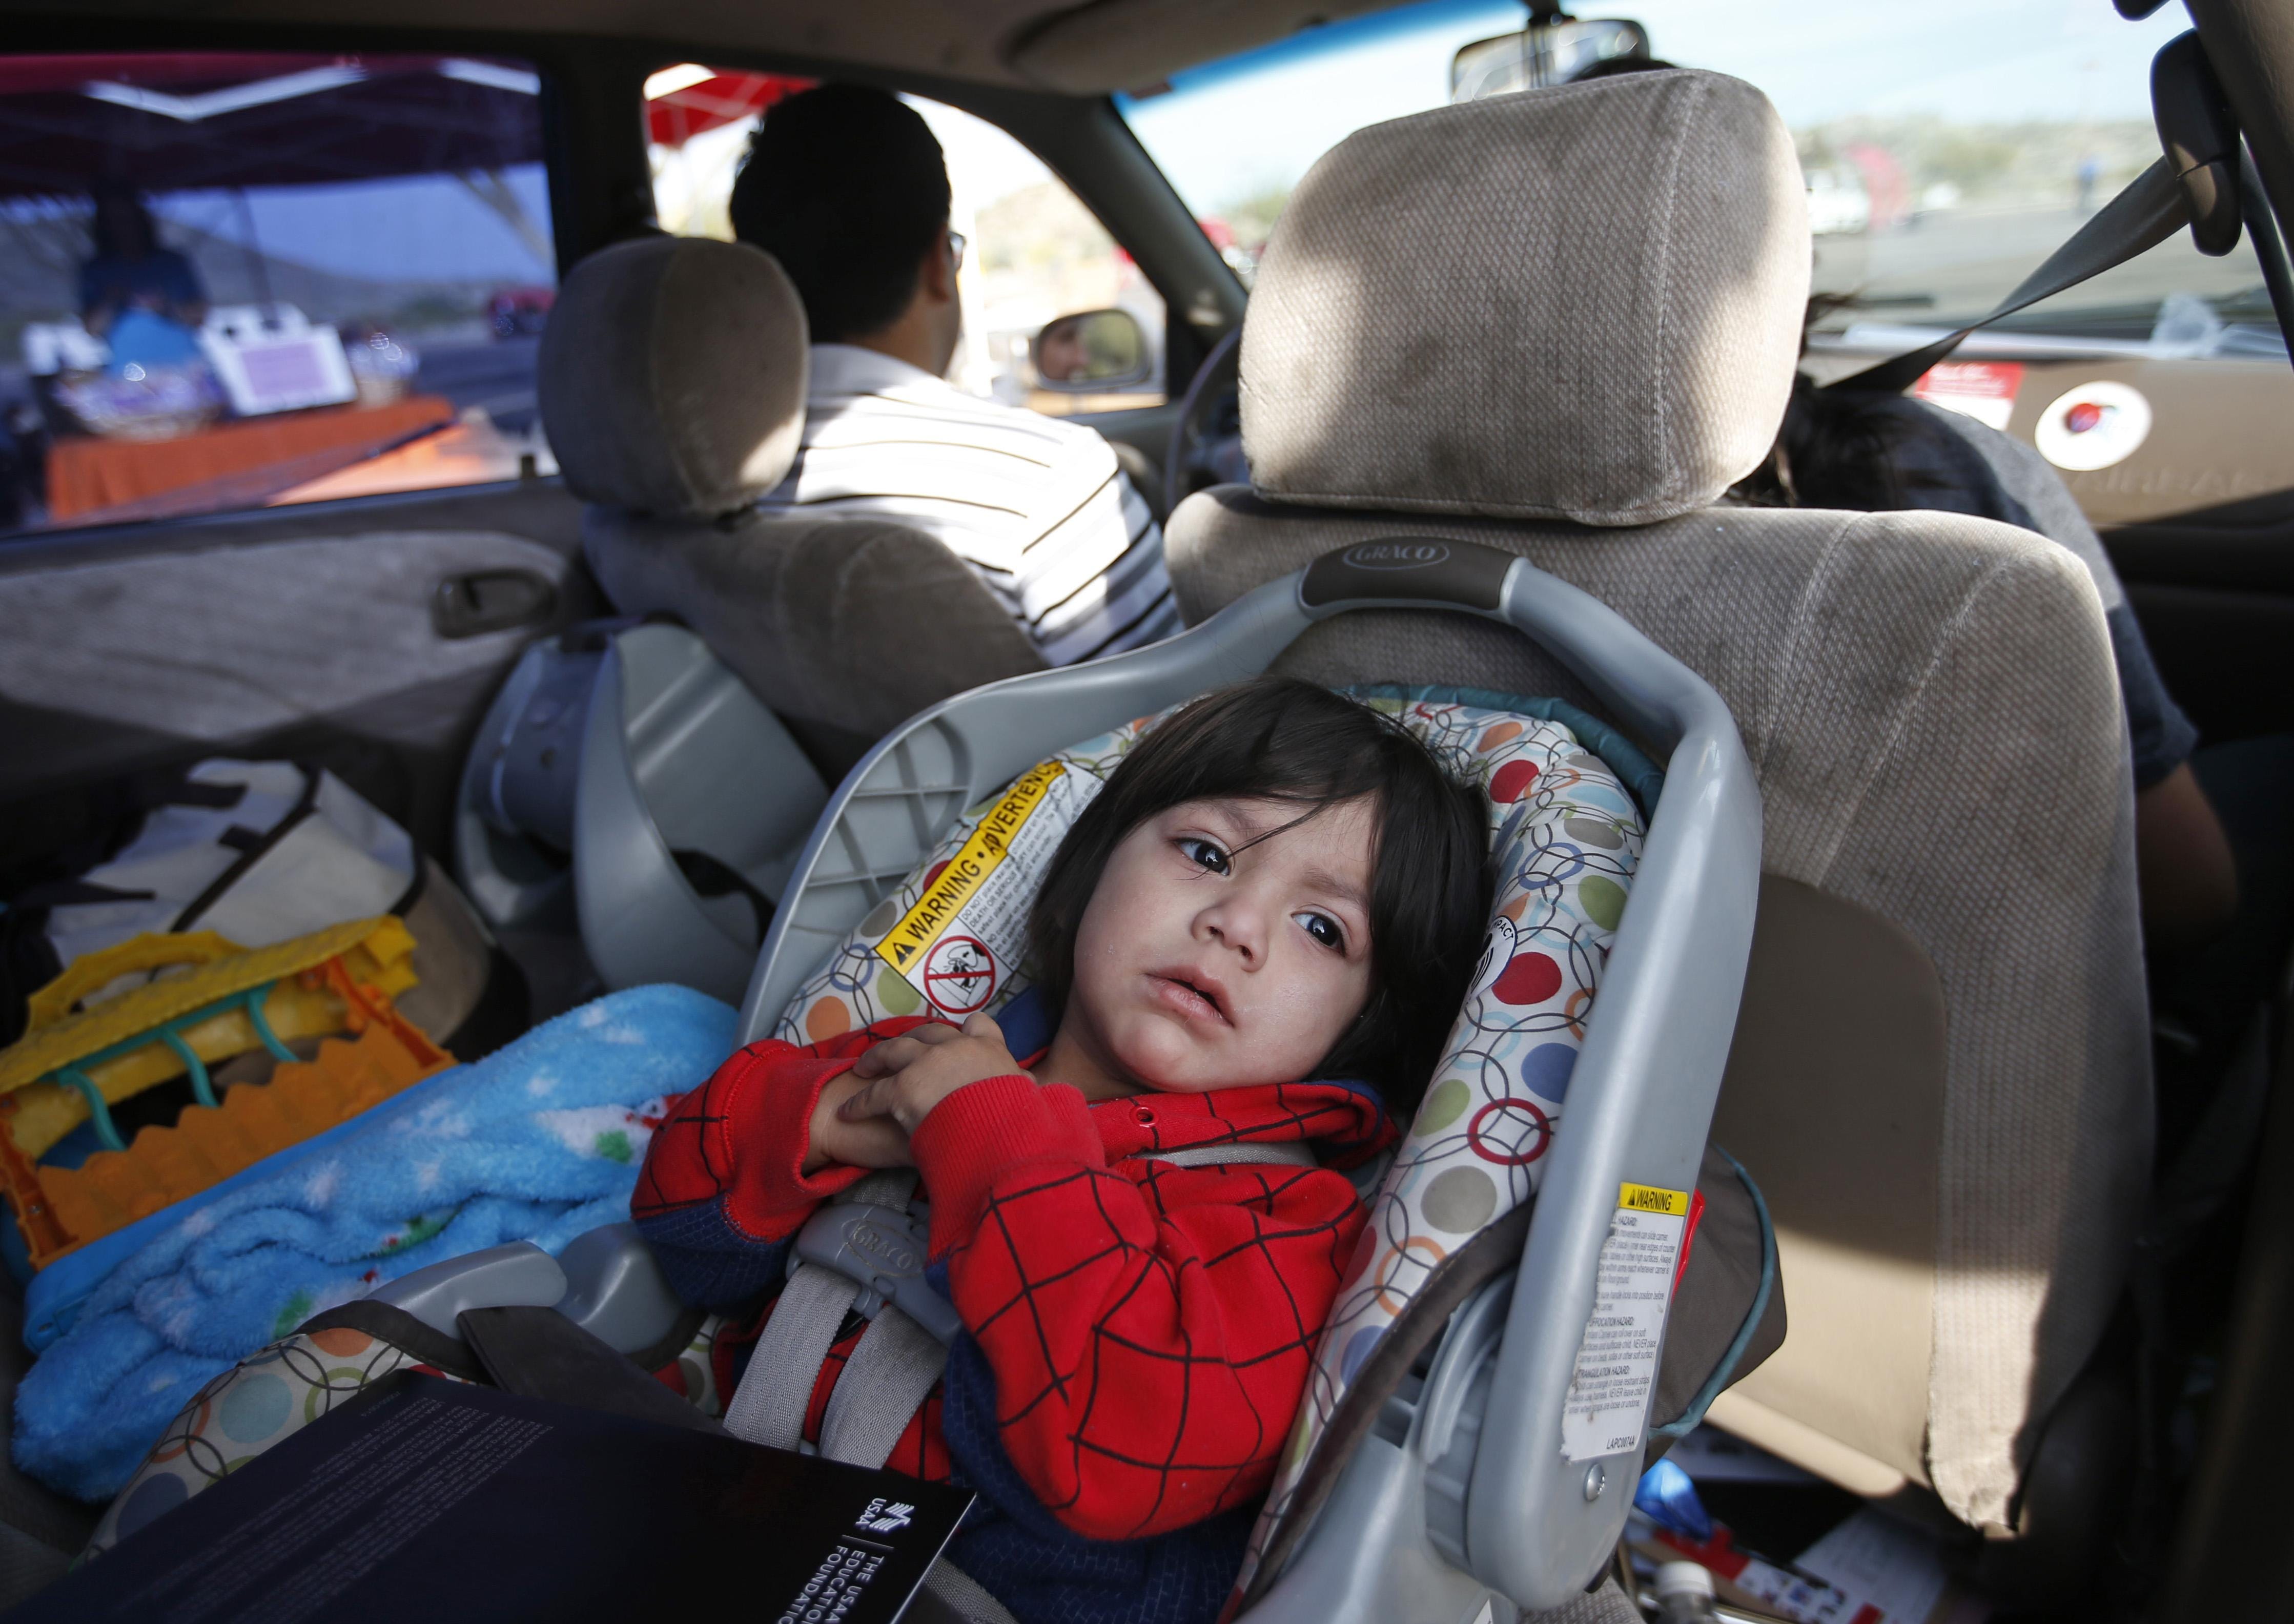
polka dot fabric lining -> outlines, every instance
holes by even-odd
[[[1314,1445],[1355,1374],[1436,1265],[1473,1234],[1532,1196],[1559,1126],[1590,1009],[1630,891],[1646,831],[1640,810],[1616,775],[1563,721],[1424,690],[1369,689],[1364,702],[1394,716],[1489,796],[1496,882],[1489,936],[1468,995],[1418,1115],[1372,1203],[1372,1214],[1324,1331],[1308,1389],[1250,1549],[1263,1549]],[[926,863],[874,911],[802,988],[775,1032],[793,1043],[818,1042],[880,1019],[919,1012],[923,997],[873,952],[1002,792],[966,812]],[[1074,817],[1156,717],[1140,719],[1057,755],[1085,792],[1037,814]],[[1008,966],[987,1007],[992,1013],[1027,988],[1025,973]],[[1654,780],[1654,772],[1637,756],[1625,768]]]
[[[180,1412],[134,1475],[112,1502],[90,1540],[86,1555],[97,1555],[381,1379],[403,1368],[414,1368],[451,1380],[466,1379],[423,1362],[415,1354],[362,1330],[340,1326],[293,1334],[261,1350],[214,1378]]]

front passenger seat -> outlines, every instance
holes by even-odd
[[[655,237],[614,245],[583,260],[565,280],[542,337],[538,379],[541,418],[568,489],[584,501],[583,550],[609,599],[625,614],[668,613],[683,621],[785,723],[832,784],[894,724],[953,693],[1044,667],[1032,645],[966,564],[934,538],[891,521],[760,516],[753,504],[785,477],[800,445],[807,395],[808,329],[799,296],[774,258],[752,247],[704,239]]]
[[[2013,1533],[2034,1452],[2114,1310],[2147,1183],[2152,1111],[2127,741],[2112,662],[2094,582],[2072,554],[2024,530],[1952,514],[1751,509],[1714,505],[1769,450],[1790,391],[1810,260],[1802,188],[1790,135],[1759,90],[1713,73],[1669,69],[1506,96],[1370,126],[1331,150],[1295,190],[1264,257],[1241,343],[1241,426],[1253,483],[1197,493],[1173,513],[1166,555],[1189,624],[1338,547],[1381,540],[1469,540],[1511,551],[1600,598],[1710,682],[1729,706],[1762,789],[1764,873],[1752,963],[1712,1134],[1757,1175],[1777,1221],[1791,1330],[1779,1352],[1712,1406],[1713,1421],[1863,1495],[1940,1509],[1972,1527]],[[1275,666],[1332,685],[1387,676],[1598,702],[1569,673],[1506,630],[1475,619],[1369,611],[1316,625]]]

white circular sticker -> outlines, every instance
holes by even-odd
[[[2152,411],[2145,397],[2132,386],[2114,381],[2098,380],[2079,386],[2058,397],[2041,414],[2033,434],[2038,450],[2054,465],[2070,471],[2093,471],[2114,466],[2132,454],[2144,442],[2152,422]]]

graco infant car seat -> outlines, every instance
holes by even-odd
[[[1735,1265],[1742,1289],[1688,1339],[1665,1339],[1665,1304],[1697,1213],[1732,1181],[1704,1147],[1750,941],[1760,812],[1730,719],[1706,686],[1593,599],[1494,549],[1401,540],[1340,548],[1169,642],[1093,665],[1013,678],[943,702],[892,733],[849,776],[807,843],[752,981],[740,1035],[820,1037],[930,1002],[946,1014],[993,1008],[1024,1050],[1025,993],[1013,927],[1060,832],[1155,711],[1263,668],[1307,627],[1363,607],[1468,612],[1537,638],[1576,669],[1610,711],[1669,758],[1662,775],[1621,734],[1569,705],[1397,687],[1369,693],[1489,787],[1501,871],[1489,954],[1415,1127],[1376,1186],[1371,1221],[1255,1542],[1241,1615],[1251,1619],[1500,1620],[1572,1602],[1607,1563],[1647,1453],[1650,1411],[1686,1430],[1732,1371],[1779,1338],[1782,1301],[1757,1217],[1733,1237],[1707,1233],[1686,1261]],[[627,1228],[589,1236],[560,1263],[522,1245],[411,1274],[298,1335],[338,1337],[358,1322],[406,1350],[373,1366],[375,1376],[411,1360],[467,1369],[468,1310],[548,1303],[628,1355],[671,1356],[693,1334]],[[798,1258],[852,1275],[827,1324],[859,1296],[874,1336],[936,1321],[909,1279],[882,1257],[837,1256],[838,1206],[809,1226]],[[868,1430],[881,1447],[842,1447],[832,1406],[822,1451],[875,1466],[921,1398],[921,1387],[888,1399]],[[760,1354],[725,1408],[729,1431],[783,1444],[752,1413],[769,1405],[776,1362]],[[1633,1239],[1653,1282],[1623,1344],[1595,1304],[1631,1299]],[[960,1582],[934,1603],[987,1621],[1005,1616]],[[998,883],[955,884],[982,866],[975,845],[997,854]]]

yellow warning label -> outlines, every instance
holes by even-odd
[[[1688,1192],[1673,1190],[1627,1182],[1621,1183],[1618,1205],[1621,1209],[1662,1214],[1685,1218],[1690,1211],[1691,1198]]]
[[[1013,838],[1039,805],[1047,791],[1067,770],[1062,763],[1047,760],[1021,777],[1005,795],[980,821],[957,853],[931,881],[911,909],[876,946],[875,953],[897,971],[906,975],[1006,856]]]

